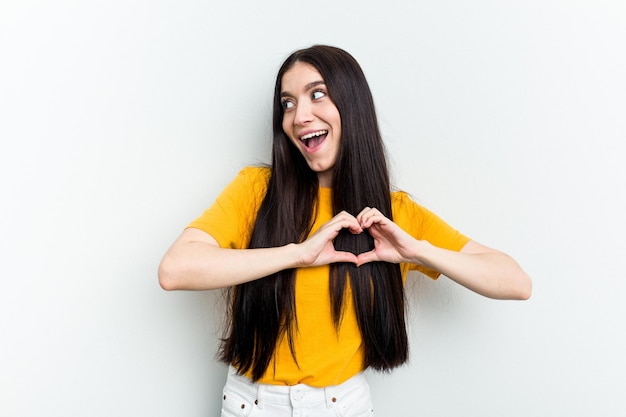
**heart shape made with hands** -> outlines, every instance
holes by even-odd
[[[401,262],[404,257],[402,253],[413,238],[392,221],[382,214],[379,210],[367,207],[363,210],[356,217],[346,212],[341,212],[319,229],[326,229],[330,232],[327,236],[331,241],[336,255],[342,254],[340,262],[353,262],[358,265],[374,261],[385,261],[395,263]],[[367,239],[362,239],[358,245],[360,253],[353,254],[352,252],[346,253],[347,248],[337,247],[337,236],[348,233],[354,235],[366,234]]]
[[[366,208],[356,217],[344,211],[338,214],[319,228],[315,234],[328,243],[322,245],[326,247],[326,256],[321,256],[331,262],[350,262],[359,265],[375,261],[399,262],[401,257],[396,249],[397,239],[405,233],[393,222],[376,209]],[[347,240],[337,238],[341,236],[352,236],[363,236],[356,239],[347,239],[350,243],[350,249],[341,243]],[[356,253],[352,251],[356,245]],[[321,250],[320,245],[317,250]]]

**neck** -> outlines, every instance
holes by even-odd
[[[318,173],[318,178],[319,186],[325,188],[331,188],[332,186],[332,178],[333,174],[332,169],[328,171]]]

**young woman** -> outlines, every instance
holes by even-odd
[[[165,255],[159,269],[159,282],[164,289],[206,290],[220,288],[230,289],[229,326],[221,345],[221,359],[231,366],[224,391],[222,415],[287,416],[297,415],[334,416],[369,416],[373,414],[368,385],[361,372],[367,368],[387,371],[406,362],[408,354],[403,286],[408,270],[416,269],[434,278],[441,274],[484,296],[501,299],[527,299],[531,292],[531,280],[510,256],[470,240],[401,192],[391,192],[382,138],[379,131],[372,96],[362,70],[354,58],[342,49],[326,46],[315,46],[294,52],[281,67],[276,79],[273,116],[274,135],[271,167],[250,167],[243,169],[206,212],[187,227]]]

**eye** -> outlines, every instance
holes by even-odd
[[[284,99],[286,100],[282,100],[281,103],[283,110],[288,110],[294,107],[295,105],[292,100]]]
[[[317,100],[322,98],[326,96],[326,93],[322,90],[316,90],[314,91],[313,91],[311,96],[313,100]]]

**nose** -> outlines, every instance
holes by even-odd
[[[294,122],[298,125],[304,125],[310,122],[314,119],[311,103],[303,102],[299,102],[295,110],[295,117]]]

